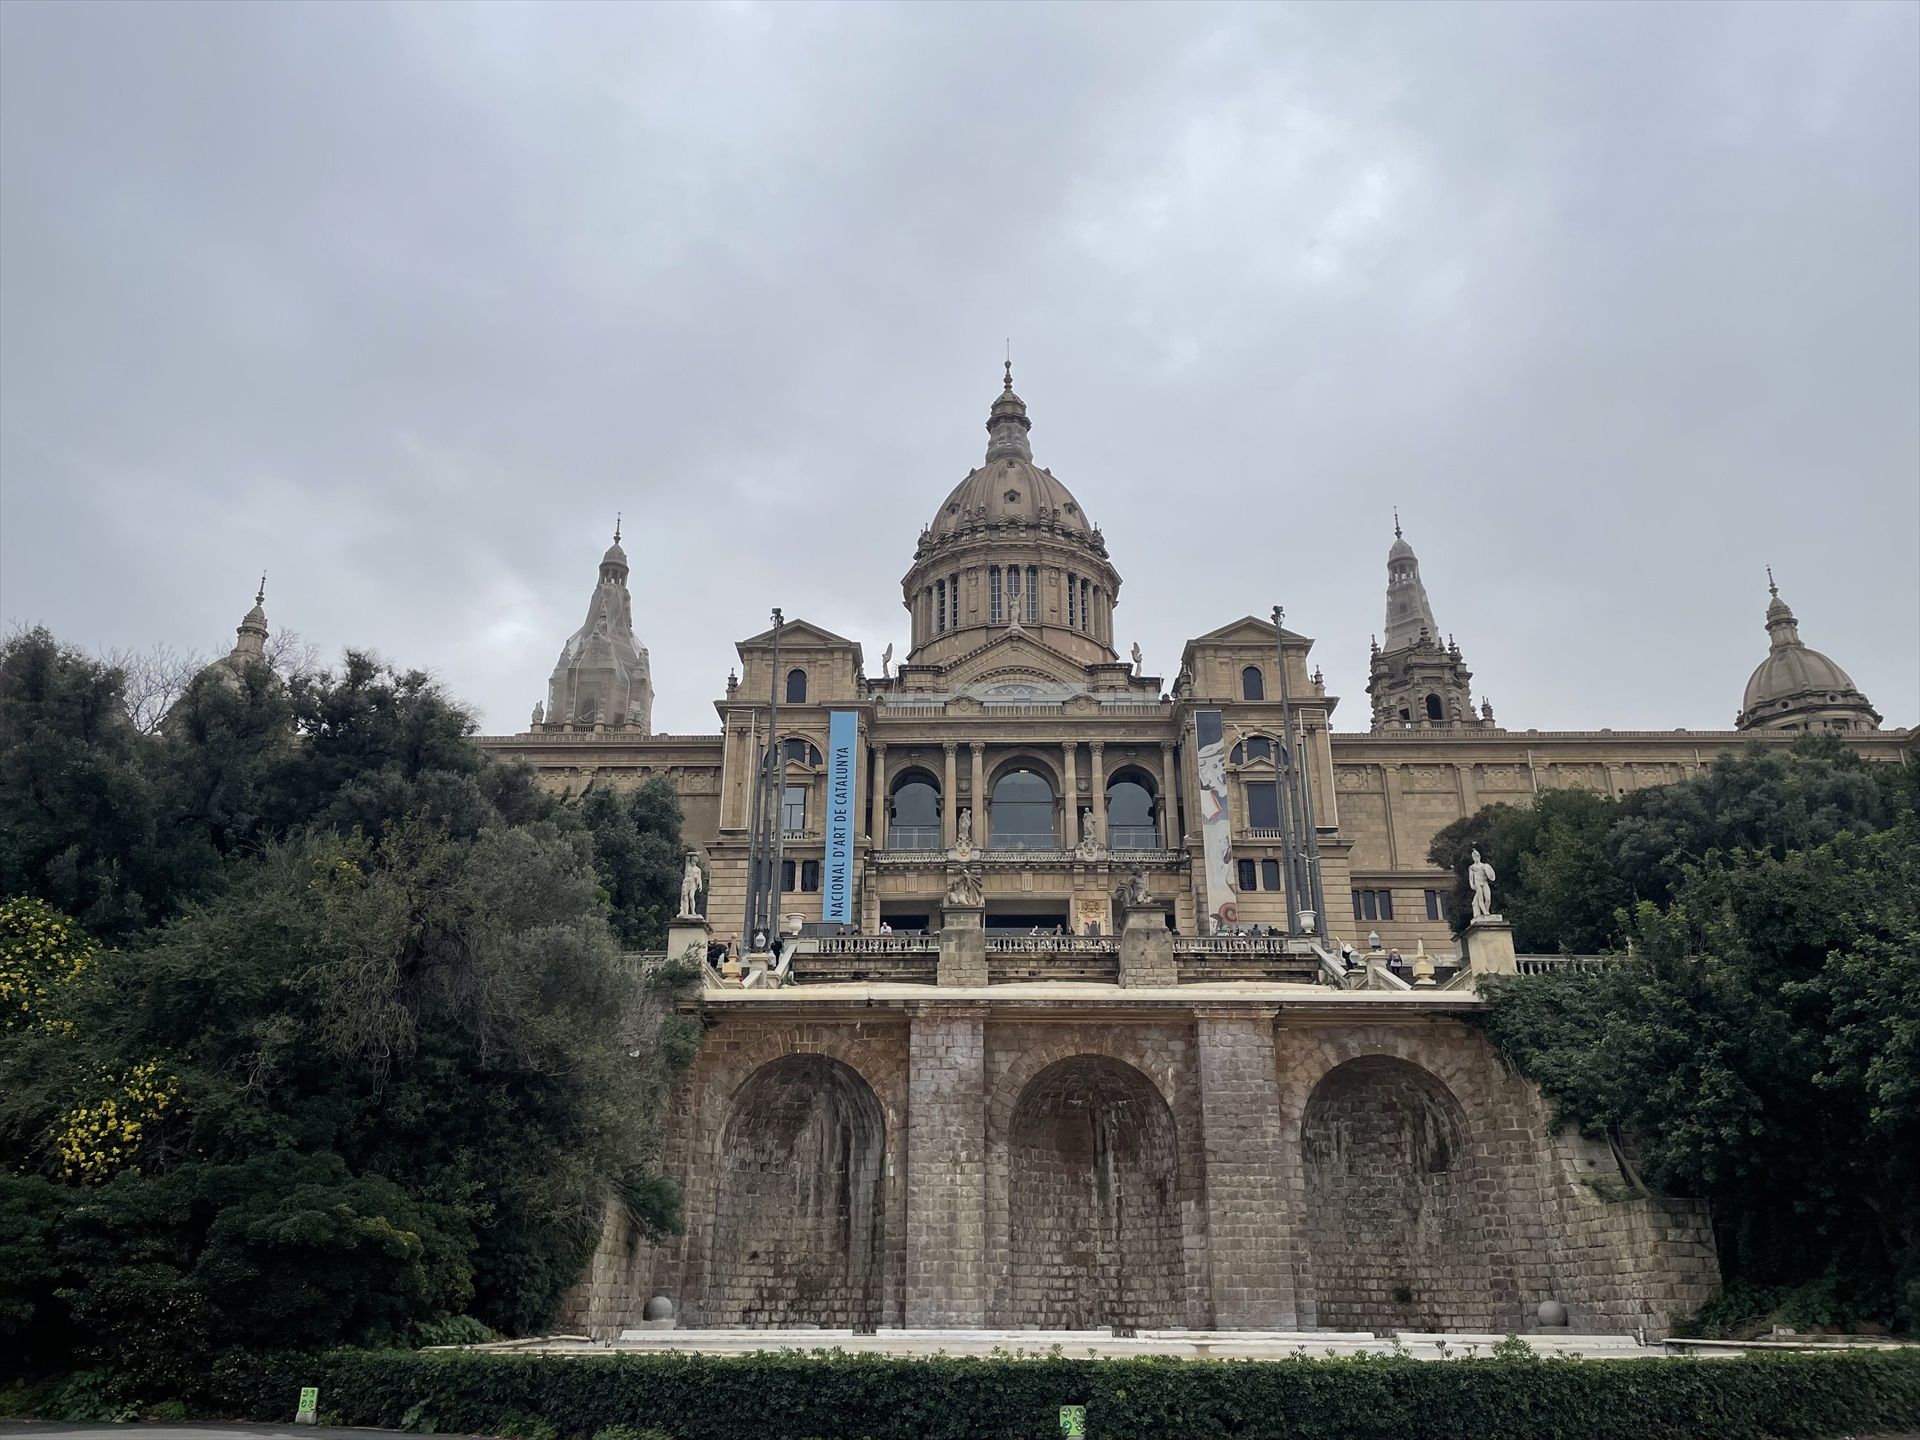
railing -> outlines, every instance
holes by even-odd
[[[1516,955],[1517,972],[1526,976],[1570,971],[1583,972],[1597,972],[1625,963],[1626,957],[1610,955]]]
[[[938,949],[938,939],[926,934],[899,934],[823,937],[811,942],[802,941],[801,952],[823,955],[889,955],[915,953]]]
[[[987,936],[986,947],[989,954],[1106,954],[1115,951],[1117,941],[1114,937],[1100,936],[1044,935],[1038,936]]]
[[[1158,827],[1150,825],[1142,826],[1114,825],[1109,827],[1109,842],[1112,849],[1119,850],[1151,850],[1160,848],[1162,842]]]
[[[1289,955],[1288,941],[1283,937],[1223,936],[1175,937],[1173,943],[1175,954],[1200,955]]]
[[[941,826],[928,826],[890,825],[886,837],[886,849],[922,852],[943,850]]]
[[[1272,827],[1246,827],[1241,832],[1244,837],[1255,840],[1278,841],[1285,839],[1285,834],[1281,829]]]

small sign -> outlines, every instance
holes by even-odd
[[[1067,1440],[1083,1440],[1086,1435],[1086,1407],[1082,1405],[1065,1405],[1060,1407],[1059,1416],[1060,1435]]]
[[[302,1387],[299,1392],[298,1419],[311,1424],[317,1412],[318,1387]]]

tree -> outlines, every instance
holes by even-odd
[[[1448,901],[1447,917],[1457,934],[1464,931],[1471,917],[1471,890],[1465,877],[1476,847],[1499,871],[1499,909],[1515,928],[1515,945],[1524,953],[1590,953],[1617,947],[1620,930],[1617,913],[1631,895],[1609,867],[1606,846],[1616,808],[1612,801],[1581,790],[1548,790],[1530,807],[1490,806],[1439,831],[1429,850],[1429,862],[1453,871],[1457,880]]]
[[[664,944],[668,923],[678,907],[684,852],[681,837],[682,816],[677,794],[664,777],[653,777],[636,790],[624,793],[601,787],[592,789],[576,803],[579,815],[593,837],[595,864],[611,908],[611,922],[618,940],[629,950],[657,949]]]

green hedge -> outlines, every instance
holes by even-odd
[[[1730,1359],[1518,1360],[1294,1359],[1268,1362],[935,1358],[784,1352],[725,1358],[692,1354],[569,1356],[338,1351],[321,1357],[246,1356],[219,1364],[211,1377],[215,1402],[224,1412],[263,1422],[290,1420],[300,1385],[318,1385],[322,1416],[346,1424],[502,1434],[537,1416],[563,1437],[587,1437],[612,1424],[656,1425],[676,1440],[1032,1440],[1055,1435],[1061,1404],[1086,1404],[1089,1440],[1261,1440],[1455,1440],[1539,1440],[1722,1440],[1855,1434],[1920,1428],[1920,1350],[1813,1355],[1769,1354]]]

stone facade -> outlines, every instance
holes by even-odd
[[[686,1185],[686,1233],[656,1248],[635,1245],[612,1223],[566,1318],[598,1335],[636,1324],[648,1295],[673,1297],[683,1325],[1085,1328],[1276,1328],[1528,1330],[1541,1300],[1563,1301],[1576,1331],[1663,1330],[1709,1295],[1719,1279],[1704,1206],[1637,1194],[1605,1148],[1553,1133],[1538,1091],[1506,1073],[1465,1017],[1478,1003],[1471,993],[1389,995],[1258,984],[1148,989],[1032,984],[976,988],[833,985],[707,994],[711,1033],[677,1109],[668,1155]]]

